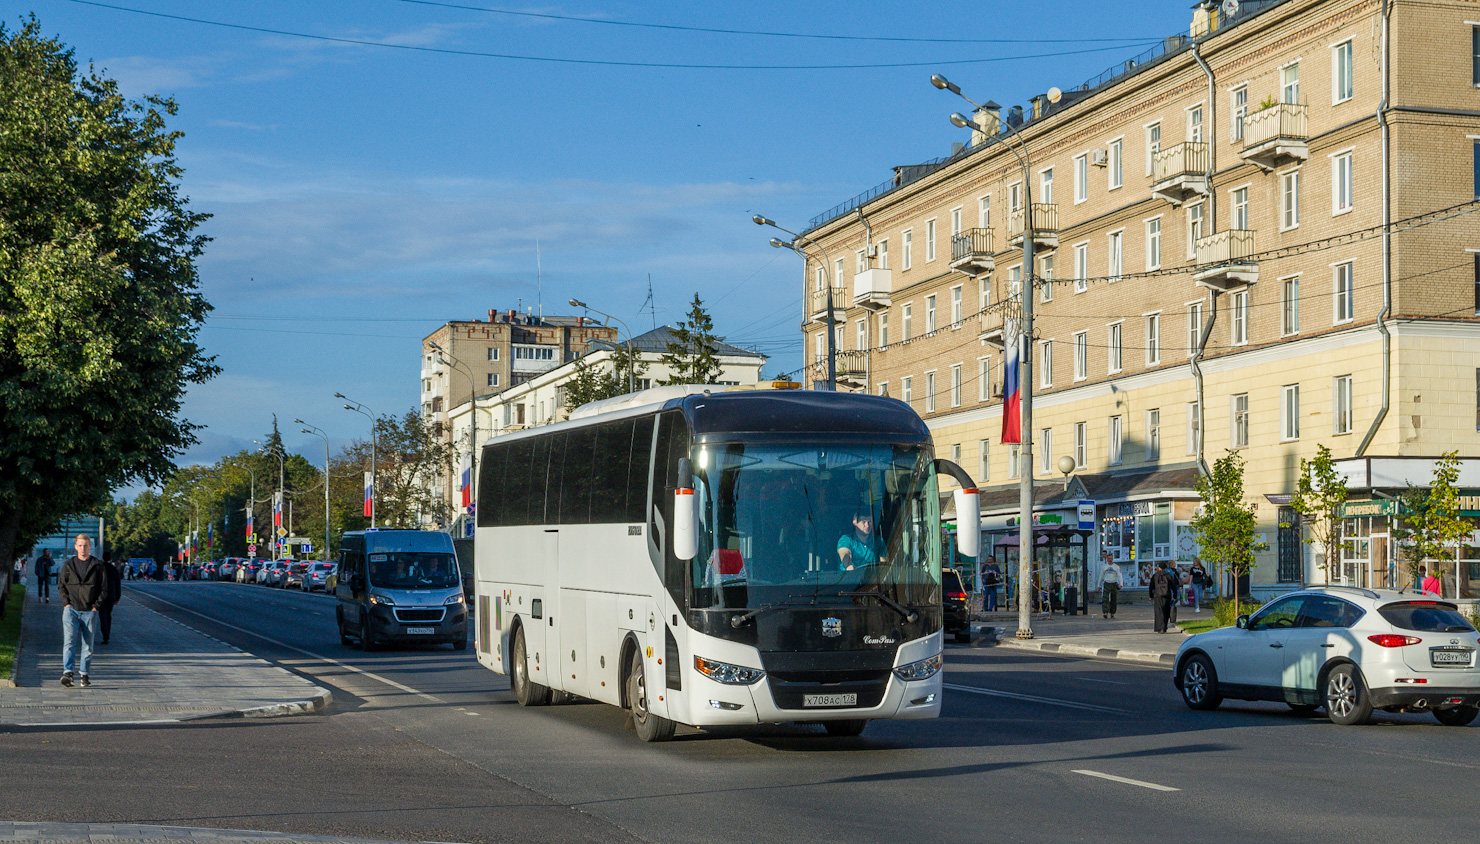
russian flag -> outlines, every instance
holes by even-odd
[[[464,456],[461,478],[462,491],[461,498],[461,503],[466,512],[471,514],[474,508],[472,492],[472,487],[471,468],[472,464],[471,455]]]
[[[275,528],[282,526],[282,493],[274,493],[273,504],[273,523]]]
[[[368,518],[372,517],[373,511],[373,473],[367,471],[364,474],[364,496],[363,515]]]
[[[213,550],[213,522],[208,524],[207,532],[206,547],[208,551]]]
[[[1002,424],[1000,442],[1006,444],[1021,444],[1021,400],[1019,362],[1021,335],[1017,335],[1008,344],[1004,372]]]
[[[245,534],[248,541],[254,532],[254,524],[253,507],[250,501],[246,507]]]

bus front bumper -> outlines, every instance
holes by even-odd
[[[881,698],[873,705],[849,705],[833,698],[823,689],[812,695],[797,694],[782,683],[774,683],[769,675],[749,686],[724,685],[705,678],[696,678],[687,700],[691,718],[686,722],[697,726],[797,722],[812,722],[863,719],[915,719],[936,718],[940,715],[943,686],[941,672],[926,680],[904,682],[891,672]],[[777,698],[802,705],[780,705]],[[833,694],[860,694],[840,691]]]

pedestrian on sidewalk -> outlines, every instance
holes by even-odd
[[[1199,558],[1195,557],[1190,573],[1190,584],[1196,613],[1200,613],[1201,600],[1208,581],[1208,575]]]
[[[65,686],[73,685],[74,669],[80,669],[80,684],[85,687],[90,685],[89,669],[97,635],[99,612],[107,597],[107,579],[104,561],[91,555],[92,541],[86,534],[78,534],[74,544],[76,555],[63,564],[58,586],[63,603],[63,672],[60,683]],[[81,645],[80,661],[78,655],[79,638]]]
[[[38,602],[50,603],[51,587],[51,580],[55,566],[48,549],[44,549],[41,555],[33,564],[33,570],[37,583],[37,598]]]
[[[118,568],[119,562],[115,554],[113,559],[104,564],[104,571],[107,586],[106,599],[100,608],[99,617],[101,637],[100,645],[106,645],[110,642],[112,623],[112,613],[114,605],[121,599],[121,589],[122,575]]]
[[[1107,551],[1104,555],[1104,565],[1100,582],[1102,613],[1102,618],[1114,619],[1118,606],[1118,594],[1123,584],[1123,575],[1111,556]]]
[[[1183,575],[1176,563],[1169,563],[1166,567],[1167,572],[1171,576],[1173,593],[1169,607],[1168,623],[1173,625],[1177,623],[1178,608],[1185,596],[1185,591],[1183,581]]]
[[[1000,578],[995,565],[988,565],[983,575],[984,601],[984,612],[995,612],[997,608],[997,590]]]
[[[1167,570],[1167,563],[1163,561],[1156,564],[1156,572],[1151,576],[1148,591],[1153,604],[1154,616],[1154,633],[1165,633],[1170,619],[1176,588],[1177,577]]]
[[[1442,581],[1436,575],[1427,573],[1426,566],[1420,566],[1419,570],[1419,574],[1422,590],[1442,597],[1443,593]]]

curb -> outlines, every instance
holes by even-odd
[[[332,694],[329,690],[315,686],[320,692],[312,698],[303,700],[235,710],[224,710],[219,712],[188,716],[173,720],[180,723],[184,723],[205,720],[239,718],[268,718],[315,714],[324,710],[333,702]]]
[[[980,632],[982,645],[997,646],[1014,649],[1111,660],[1164,667],[1171,667],[1175,660],[1175,653],[1145,652],[1071,644],[1049,640],[1019,640],[1015,638],[1002,638],[998,636],[998,627],[983,627]]]

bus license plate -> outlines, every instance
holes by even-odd
[[[1468,650],[1431,650],[1432,665],[1436,667],[1470,667],[1472,652]]]
[[[841,707],[857,705],[857,694],[852,692],[847,694],[826,694],[804,695],[804,707]]]
[[[435,628],[429,627],[408,627],[406,630],[407,634],[412,635],[431,635],[435,633]]]

